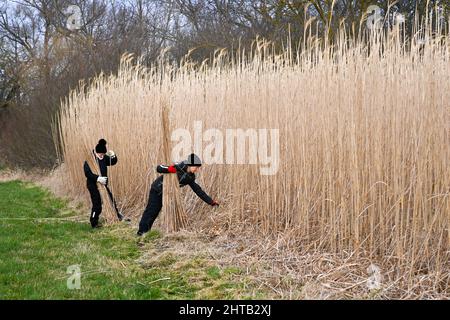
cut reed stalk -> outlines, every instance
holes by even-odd
[[[178,179],[176,174],[165,174],[164,177],[163,198],[162,219],[162,224],[166,232],[176,232],[186,228],[187,224],[187,217],[183,207],[180,191]],[[170,138],[172,130],[170,124],[170,107],[167,100],[162,100],[161,119],[163,137],[162,139],[163,143],[162,150],[164,164],[172,164],[171,153],[172,148]]]

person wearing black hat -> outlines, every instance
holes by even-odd
[[[200,168],[202,164],[200,158],[194,154],[190,154],[186,160],[169,166],[163,165],[158,165],[156,169],[158,173],[166,174],[169,173],[176,173],[177,175],[180,187],[183,187],[189,185],[199,198],[211,206],[219,206],[219,203],[206,194],[202,189],[195,181],[195,174]],[[163,175],[161,175],[152,183],[149,195],[148,203],[144,211],[139,224],[139,229],[136,235],[141,236],[151,230],[152,226],[162,207],[163,179]]]
[[[88,160],[84,162],[84,171],[87,181],[87,188],[90,194],[92,205],[90,219],[90,221],[92,228],[98,227],[99,217],[102,211],[102,200],[99,191],[97,187],[97,183],[107,186],[108,182],[108,171],[107,167],[117,164],[118,160],[116,155],[113,150],[108,151],[106,147],[107,143],[105,139],[100,139],[95,148],[88,157]],[[100,174],[98,175],[92,172],[91,166],[97,170]],[[113,199],[111,193],[110,197]]]

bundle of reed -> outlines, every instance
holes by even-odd
[[[162,219],[162,225],[166,233],[179,231],[187,227],[187,217],[184,209],[182,203],[178,179],[176,174],[166,174],[164,177]],[[162,109],[161,110],[162,136],[163,146],[162,150],[164,163],[171,164],[171,143],[170,138],[171,130],[169,112],[170,114],[170,107],[166,99],[161,102]]]

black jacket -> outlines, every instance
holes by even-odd
[[[206,194],[202,189],[195,181],[196,178],[194,173],[187,173],[187,165],[181,162],[174,165],[178,179],[180,187],[185,187],[183,186],[189,185],[196,195],[209,205],[212,205],[213,201],[211,197]],[[163,182],[163,175],[161,175],[151,184],[151,189],[157,192],[158,194],[162,194]],[[172,173],[169,170],[169,166],[162,165],[158,165],[156,169],[158,173]]]
[[[106,177],[107,177],[107,167],[115,165],[118,161],[117,156],[110,157],[106,154],[101,160],[97,158],[94,153],[95,157],[100,169],[101,176]],[[86,160],[84,163],[84,172],[87,179],[87,183],[90,184],[96,184],[99,175],[94,174],[91,169]]]

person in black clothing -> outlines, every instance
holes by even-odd
[[[96,167],[100,169],[100,175],[94,174],[91,169],[87,161],[84,162],[84,172],[87,179],[87,188],[90,194],[92,205],[90,220],[92,228],[98,227],[99,217],[102,211],[102,200],[97,186],[97,182],[107,187],[108,181],[107,167],[115,165],[118,161],[117,157],[113,151],[108,152],[106,147],[107,143],[105,139],[100,139],[94,150],[92,150],[92,158],[95,159]],[[110,197],[113,199],[111,193]]]
[[[201,165],[201,160],[197,155],[191,154],[188,159],[170,166],[158,165],[156,169],[158,173],[166,174],[167,173],[176,173],[179,181],[180,187],[183,187],[188,184],[191,188],[203,201],[212,206],[218,206],[219,203],[209,197],[195,181],[195,174],[199,169]],[[139,224],[139,229],[136,235],[141,236],[150,230],[162,207],[163,179],[163,175],[161,175],[152,183],[149,195],[149,199]]]

